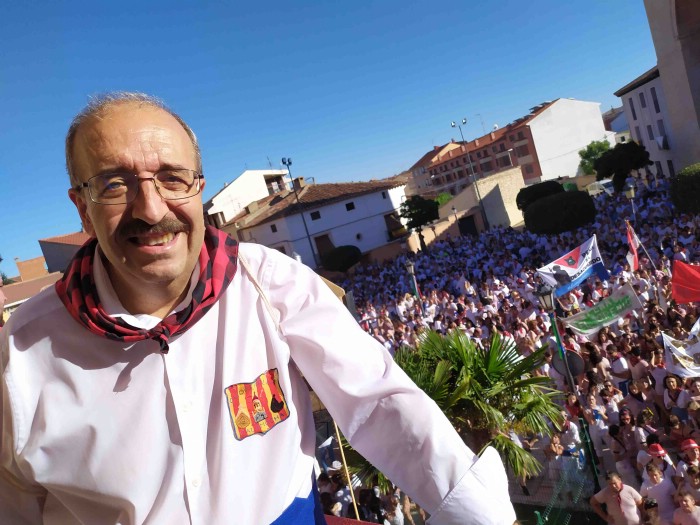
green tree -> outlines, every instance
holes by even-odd
[[[614,148],[602,154],[594,163],[594,168],[597,174],[595,179],[599,180],[611,178],[613,182],[613,186],[616,192],[622,191],[625,185],[626,180],[632,170],[637,170],[653,164],[650,160],[649,154],[645,147],[635,142],[618,143]]]
[[[421,248],[425,251],[426,247],[422,232],[422,227],[438,218],[438,204],[435,200],[427,199],[417,195],[414,195],[405,200],[400,207],[400,216],[407,221],[407,228],[418,231]]]
[[[578,152],[579,156],[581,160],[579,165],[584,174],[591,175],[595,173],[594,162],[604,153],[610,150],[610,143],[606,140],[602,140],[600,141],[593,141],[584,148]]]
[[[444,192],[438,195],[435,200],[438,204],[438,208],[450,201],[453,197],[451,194]]]
[[[394,360],[420,388],[436,402],[472,450],[480,453],[489,445],[498,450],[505,464],[510,467],[517,477],[533,476],[540,472],[541,464],[527,451],[515,444],[509,437],[511,430],[520,435],[533,434],[550,435],[552,431],[547,421],[561,422],[560,407],[553,401],[560,393],[550,388],[548,378],[532,375],[533,371],[543,363],[544,348],[526,357],[519,355],[512,341],[495,334],[485,349],[478,348],[472,340],[458,330],[445,336],[432,331],[421,334],[417,350],[398,350]],[[372,480],[377,475],[381,487],[388,486],[388,481],[365,460],[354,451],[350,451],[347,458],[353,470],[362,480]]]
[[[673,203],[679,212],[686,213],[700,213],[700,162],[686,167],[680,171],[675,176],[671,178],[670,195]]]
[[[0,272],[0,279],[2,280],[2,284],[4,285],[8,285],[13,283],[14,281],[7,276],[4,272]]]

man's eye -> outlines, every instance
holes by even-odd
[[[122,191],[128,186],[127,181],[124,175],[113,174],[115,175],[110,175],[99,178],[97,182],[98,190],[102,193],[110,193]]]

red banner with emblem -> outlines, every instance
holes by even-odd
[[[255,381],[248,383],[240,383],[229,386],[225,390],[236,439],[241,440],[255,434],[265,434],[276,425],[289,417],[289,409],[279,384],[278,369],[271,369],[259,376]]]

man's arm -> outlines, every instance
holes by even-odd
[[[8,359],[8,343],[9,331],[6,326],[0,333],[0,377],[1,381],[0,398],[0,521],[4,525],[26,525],[42,523],[43,504],[46,496],[46,491],[42,488],[34,485],[25,479],[17,463],[15,453],[13,425],[8,386],[6,382],[6,367]]]
[[[607,523],[609,523],[610,515],[603,511],[601,503],[598,502],[595,495],[590,498],[590,504],[595,513]]]
[[[365,333],[323,282],[308,268],[278,253],[265,249],[261,282],[269,283],[270,302],[281,313],[280,326],[294,361],[334,418],[351,444],[431,514],[430,525],[511,525],[516,517],[509,498],[507,477],[502,462],[495,449],[487,449],[480,458],[467,447],[435,403],[413,383],[380,345]]]

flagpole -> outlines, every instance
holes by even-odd
[[[656,275],[658,272],[657,268],[654,263],[651,257],[644,244],[641,240],[637,234],[635,228],[631,227],[629,221],[625,219],[626,226],[631,229],[634,235],[635,239],[636,239],[646,255],[654,270],[654,280],[656,283]],[[656,296],[657,302],[660,306],[660,291],[658,285],[655,284]]]

